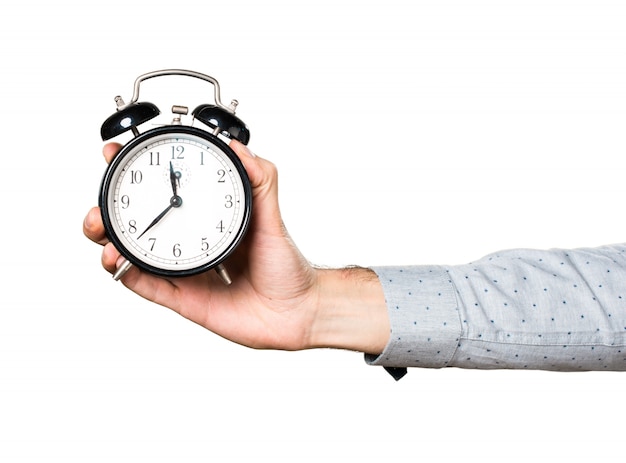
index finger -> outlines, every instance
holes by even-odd
[[[113,142],[104,145],[103,150],[103,154],[108,165],[111,161],[120,150],[122,146],[121,144]]]
[[[86,216],[83,222],[83,233],[92,241],[103,245],[108,242],[102,221],[99,207],[93,207]]]

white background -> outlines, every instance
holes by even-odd
[[[560,373],[516,371],[413,370],[397,384],[380,368],[365,365],[360,353],[324,350],[295,353],[255,351],[228,342],[161,307],[147,303],[113,281],[100,266],[100,248],[83,237],[81,224],[86,211],[96,203],[103,164],[99,125],[115,110],[114,95],[130,99],[135,77],[161,68],[187,68],[217,77],[224,101],[240,100],[238,114],[252,130],[251,149],[278,165],[281,181],[280,200],[285,221],[298,246],[313,263],[324,265],[461,264],[502,249],[593,246],[624,241],[626,89],[626,9],[620,1],[304,1],[48,2],[28,1],[2,6],[0,96],[1,288],[0,303],[0,462],[20,462],[443,461],[452,457],[475,461],[569,461],[574,457],[597,462],[623,454],[623,432],[617,425],[625,413],[626,376],[618,373]],[[211,88],[153,80],[140,99],[158,103],[165,92],[189,91],[190,100],[166,102],[193,106],[212,101]]]

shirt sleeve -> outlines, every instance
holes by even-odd
[[[492,254],[467,265],[442,266],[373,267],[384,289],[391,327],[388,344],[379,356],[365,355],[368,364],[385,366],[397,377],[401,377],[403,367],[453,367],[486,369],[509,368],[567,371],[596,370],[626,370],[626,245],[612,245],[596,248],[537,250],[518,249]]]

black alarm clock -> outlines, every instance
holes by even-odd
[[[242,241],[249,225],[252,211],[251,185],[242,163],[227,143],[228,139],[235,139],[244,144],[249,143],[250,133],[247,127],[235,114],[236,99],[228,107],[221,103],[219,83],[212,77],[191,70],[169,69],[144,74],[136,78],[132,100],[127,105],[120,96],[116,97],[117,111],[104,122],[101,128],[102,140],[109,140],[130,130],[134,137],[124,145],[109,165],[101,182],[99,204],[107,237],[126,260],[113,276],[118,281],[133,264],[147,272],[167,278],[191,276],[214,268],[228,285],[231,281],[223,263]],[[213,103],[200,104],[192,112],[191,122],[188,126],[182,122],[188,114],[188,107],[173,105],[171,124],[162,125],[140,132],[139,127],[161,113],[155,104],[138,101],[141,83],[147,79],[172,75],[186,76],[204,80],[213,86]],[[193,126],[196,121],[202,122],[201,127]]]

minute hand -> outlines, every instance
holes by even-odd
[[[182,199],[178,196],[174,196],[170,199],[170,203],[167,208],[162,211],[148,226],[138,237],[139,240],[144,234],[158,223],[172,208],[176,208],[182,206]]]

